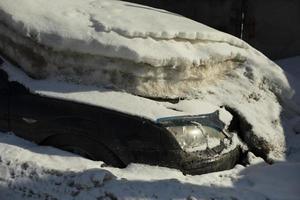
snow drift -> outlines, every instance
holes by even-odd
[[[150,97],[200,99],[213,102],[217,105],[225,105],[236,111],[247,123],[247,130],[244,130],[244,137],[251,148],[263,157],[278,158],[282,157],[285,150],[285,142],[280,117],[282,108],[278,101],[285,102],[292,94],[287,80],[282,70],[278,66],[244,42],[232,36],[215,30],[204,25],[166,11],[130,3],[112,0],[55,0],[51,1],[43,0],[17,0],[13,3],[9,0],[0,0],[0,50],[5,57],[13,61],[32,77],[40,79],[54,78],[58,80],[93,85]]]
[[[131,164],[126,169],[121,169],[103,166],[103,162],[99,161],[92,161],[73,154],[49,147],[39,146],[12,135],[0,133],[0,200],[27,200],[38,199],[79,200],[112,199],[125,200],[132,199],[136,200],[149,199],[156,199],[160,200],[171,199],[193,200],[194,199],[216,199],[229,200],[236,199],[251,200],[255,199],[260,200],[270,199],[279,200],[299,200],[299,187],[300,174],[298,173],[300,165],[299,161],[278,163],[271,166],[263,163],[262,159],[258,158],[251,154],[251,165],[247,167],[238,165],[233,169],[225,171],[194,176],[184,175],[179,170],[140,164]]]

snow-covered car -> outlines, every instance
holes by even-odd
[[[20,129],[25,128],[21,133],[36,137],[53,135],[55,126],[61,127],[56,137],[62,137],[60,132],[69,132],[88,136],[87,132],[102,134],[113,141],[101,141],[111,154],[124,164],[131,162],[144,162],[179,168],[190,173],[200,173],[229,168],[237,162],[238,151],[237,133],[244,143],[243,147],[268,161],[284,158],[286,150],[284,130],[281,121],[283,105],[288,105],[293,92],[283,71],[272,61],[240,39],[178,15],[162,10],[117,0],[29,0],[25,1],[21,0],[0,0],[0,51],[5,61],[1,68],[7,73],[8,81],[4,81],[9,91],[4,99],[3,116],[7,118],[10,131],[20,134]],[[48,144],[74,149],[74,143],[91,148],[98,145],[86,145],[92,142],[96,143],[96,137],[82,139],[65,136],[63,138],[48,140]],[[102,151],[85,151],[81,146],[75,150],[85,154]],[[34,141],[41,143],[48,138],[44,137]],[[142,154],[138,153],[144,148],[148,150]],[[64,144],[58,141],[71,142],[73,144]],[[37,129],[41,127],[49,127],[46,130]],[[149,158],[154,155],[154,161]],[[106,160],[100,156],[96,158]]]
[[[154,121],[99,106],[95,106],[43,96],[31,93],[25,86],[16,81],[9,81],[9,77],[4,69],[0,66],[0,130],[12,132],[19,136],[42,145],[50,145],[73,152],[94,160],[101,160],[110,165],[123,167],[132,162],[142,163],[172,167],[180,169],[185,173],[198,174],[221,170],[230,169],[237,163],[240,155],[240,146],[233,139],[233,134],[226,129],[229,125],[220,120],[220,112],[227,112],[223,110],[217,110],[211,113],[197,115],[164,117]],[[151,102],[155,103],[155,100],[147,100],[138,96],[133,103],[138,107],[139,101]]]

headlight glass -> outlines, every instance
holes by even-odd
[[[167,131],[168,129],[175,137],[182,149],[188,152],[204,150],[207,148],[212,148],[216,146],[220,145],[221,140],[225,138],[225,135],[219,130],[213,127],[208,126],[204,126],[200,124],[196,123],[198,124],[193,124],[182,126],[173,126],[167,127]]]

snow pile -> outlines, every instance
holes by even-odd
[[[223,108],[217,107],[223,103],[227,99],[223,97],[214,97],[214,93],[210,91],[204,96],[207,100],[200,99],[182,100],[175,104],[164,102],[159,102],[143,98],[122,92],[103,90],[98,90],[97,88],[90,86],[79,85],[63,82],[59,82],[55,79],[41,80],[33,80],[20,70],[7,62],[0,67],[8,73],[10,81],[16,81],[21,83],[33,92],[44,96],[48,96],[72,101],[83,102],[92,105],[100,106],[114,110],[149,119],[153,121],[158,121],[170,117],[179,116],[206,115],[218,111],[218,120],[223,121],[225,126],[228,126],[232,120],[232,115]],[[235,102],[235,104],[224,104],[240,110],[239,115],[247,117],[247,121],[252,125],[262,130],[254,132],[245,128],[248,137],[246,142],[255,153],[264,157],[269,153],[280,152],[280,154],[270,155],[278,159],[282,154],[285,149],[285,139],[283,135],[277,132],[267,132],[263,139],[267,138],[265,143],[256,144],[262,140],[253,141],[252,136],[258,134],[263,130],[268,130],[264,123],[274,116],[274,111],[261,113],[261,115],[265,115],[266,119],[258,119],[256,114],[262,109],[255,104],[250,107],[243,107],[243,102]],[[273,94],[274,99],[267,99],[264,102],[266,106],[272,106],[275,109],[280,107]],[[244,93],[237,91],[235,95],[228,99],[230,101],[240,98]],[[283,132],[280,122],[273,128]],[[275,117],[280,116],[280,109],[275,113]],[[222,87],[213,89],[220,89],[219,94],[223,95]],[[261,150],[256,151],[256,148],[266,148]],[[257,123],[258,120],[263,123]],[[269,150],[270,147],[275,149]],[[246,101],[246,104],[250,102]],[[234,81],[232,84],[235,85]]]
[[[137,95],[167,98],[185,98],[192,99],[196,98],[214,103],[219,106],[225,105],[236,111],[245,121],[243,133],[247,143],[254,152],[266,158],[279,159],[283,157],[285,150],[285,141],[280,116],[282,108],[278,101],[285,102],[293,94],[282,70],[267,58],[244,42],[232,36],[215,30],[204,25],[165,11],[135,4],[112,0],[55,0],[51,1],[43,0],[15,0],[13,4],[8,0],[0,0],[0,50],[5,56],[19,65],[32,77],[44,79],[48,78],[84,84],[91,84],[100,88],[123,90]],[[62,97],[58,92],[49,94]]]
[[[287,85],[280,84],[284,79],[280,71],[265,58],[242,41],[232,36],[215,30],[204,25],[168,12],[125,2],[102,0],[76,0],[72,1],[64,0],[47,1],[43,0],[29,0],[25,2],[21,0],[16,0],[13,5],[10,0],[4,0],[0,2],[1,30],[1,51],[11,58],[21,66],[32,76],[42,78],[46,76],[58,76],[63,79],[121,89],[145,96],[181,97],[192,96],[205,83],[221,78],[234,69],[246,66],[241,66],[245,62],[249,63],[249,69],[257,67],[260,74],[273,81],[273,76],[278,77],[276,83],[279,91]]]
[[[63,200],[71,199],[78,200],[82,199],[86,200],[103,199],[157,199],[161,200],[172,199],[192,200],[197,199],[222,199],[226,200],[239,199],[251,200],[256,199],[260,200],[271,199],[298,200],[300,194],[298,189],[300,177],[298,172],[300,166],[299,162],[280,162],[270,166],[264,163],[262,159],[250,155],[252,164],[247,167],[238,165],[233,169],[225,171],[195,176],[183,175],[180,171],[166,168],[139,164],[132,164],[124,169],[120,169],[108,167],[101,167],[103,163],[88,160],[72,154],[56,149],[49,147],[41,147],[9,134],[0,133],[0,150],[1,154],[0,165],[0,200],[52,199]]]
[[[62,200],[73,199],[77,200],[104,199],[157,199],[161,200],[172,199],[192,200],[197,199],[218,199],[229,200],[236,199],[251,200],[255,199],[286,200],[298,200],[300,195],[299,187],[300,183],[300,134],[296,134],[295,127],[300,124],[300,113],[287,113],[283,120],[288,150],[287,159],[283,162],[277,162],[272,165],[268,165],[260,158],[249,153],[247,157],[248,167],[237,165],[234,169],[196,176],[183,175],[180,171],[161,167],[133,164],[124,169],[119,169],[107,167],[101,167],[103,163],[91,161],[63,151],[49,147],[38,146],[8,133],[0,133],[0,200],[11,200],[53,199]],[[300,76],[298,68],[300,61],[299,57],[291,59],[278,61],[288,74],[289,80],[296,91],[296,95],[300,93],[299,81],[296,77]],[[294,103],[300,108],[300,99],[296,98]],[[183,103],[182,107],[189,108]]]

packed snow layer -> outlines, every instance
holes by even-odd
[[[205,85],[223,78],[236,68],[245,67],[245,62],[250,63],[249,68],[257,68],[259,76],[253,79],[264,77],[276,86],[277,92],[288,88],[280,70],[272,65],[266,58],[239,39],[178,15],[165,11],[126,2],[110,0],[55,0],[51,1],[43,0],[17,0],[12,4],[10,0],[1,0],[0,5],[0,34],[2,38],[0,42],[0,50],[8,57],[18,64],[33,77],[42,78],[53,76],[58,77],[63,80],[108,87],[128,91],[139,95],[161,97],[192,97]]]
[[[62,50],[70,50],[110,57],[127,59],[137,62],[144,62],[156,66],[168,65],[173,56],[174,61],[183,62],[180,48],[171,49],[166,45],[167,49],[151,49],[157,46],[164,47],[160,42],[164,43],[169,41],[175,43],[180,40],[194,42],[200,41],[225,42],[237,46],[247,46],[246,44],[227,34],[217,32],[213,29],[204,25],[166,11],[126,2],[106,0],[76,0],[72,1],[64,0],[56,0],[52,1],[40,0],[29,0],[25,2],[21,0],[16,0],[13,5],[10,0],[2,0],[0,4],[1,10],[1,22],[5,25],[17,32],[23,35],[36,40],[38,43]],[[200,57],[196,54],[188,55],[185,60],[191,62],[199,60],[194,58]]]
[[[267,199],[274,200],[298,200],[300,195],[299,186],[300,183],[299,162],[280,162],[270,165],[265,164],[261,158],[255,157],[252,153],[248,154],[250,165],[246,167],[239,165],[230,170],[195,176],[184,175],[178,170],[154,166],[150,166],[139,164],[130,164],[126,169],[120,169],[102,166],[102,162],[98,162],[85,159],[73,154],[49,147],[38,146],[34,144],[9,134],[0,133],[0,200],[7,200],[51,199],[64,200],[72,199],[74,200],[115,199],[121,200],[138,199],[156,199],[163,200],[167,199],[186,200],[202,199],[206,200],[213,199],[231,200],[233,199],[254,200],[252,199],[263,200]]]
[[[68,93],[62,93],[60,88],[56,88],[54,92],[46,90],[45,94],[89,103],[102,98],[107,100],[106,95],[114,102],[122,100],[113,100],[121,93],[100,91],[106,89],[126,91],[137,95],[167,98],[175,98],[198,99],[221,106],[226,106],[236,111],[247,124],[243,128],[243,136],[251,147],[256,153],[265,157],[278,159],[283,157],[285,150],[285,141],[280,116],[283,109],[279,102],[289,105],[288,100],[292,94],[289,84],[282,70],[274,63],[244,42],[232,36],[218,31],[201,24],[169,12],[126,2],[111,0],[55,0],[51,1],[43,0],[15,0],[13,4],[8,0],[0,0],[0,51],[8,58],[20,66],[31,76],[36,78],[57,80],[92,85],[98,87],[81,92],[80,86],[76,87],[79,91]],[[115,107],[103,100],[99,100],[101,105],[128,112],[130,106],[125,109],[131,97],[123,99],[120,106]],[[154,110],[145,107],[145,112],[150,114],[152,118],[157,118]],[[38,83],[26,85],[34,91]],[[144,109],[136,112],[143,113]]]
[[[73,84],[72,83],[60,82],[55,79],[41,80],[35,80],[29,77],[20,69],[10,64],[6,61],[0,68],[7,72],[10,81],[17,81],[29,89],[33,93],[45,96],[68,100],[91,105],[98,106],[137,116],[151,120],[155,122],[164,118],[180,116],[185,116],[208,115],[217,112],[218,120],[222,121],[225,125],[229,125],[232,119],[232,115],[224,108],[221,108],[208,102],[201,101],[196,99],[192,100],[183,100],[176,104],[165,102],[160,102],[137,96],[125,92],[113,91],[104,89],[100,90],[97,87]]]

